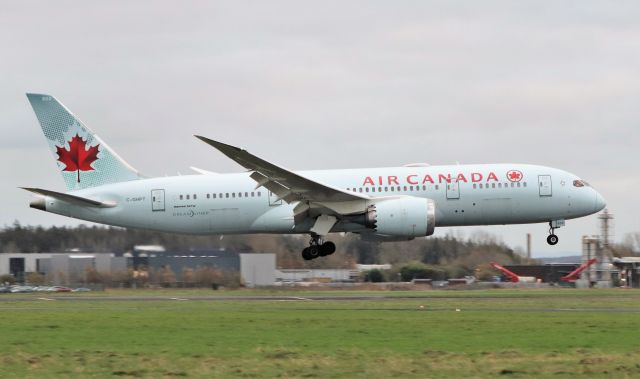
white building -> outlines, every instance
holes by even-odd
[[[243,283],[246,287],[251,288],[258,286],[273,286],[276,280],[276,258],[275,254],[240,254],[240,272]]]

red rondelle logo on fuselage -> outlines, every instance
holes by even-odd
[[[512,182],[519,182],[522,180],[523,176],[522,172],[517,170],[509,170],[506,175],[508,180]]]

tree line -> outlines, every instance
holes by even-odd
[[[390,263],[396,268],[412,262],[435,267],[447,277],[458,277],[474,274],[478,268],[493,260],[504,264],[521,264],[527,261],[522,255],[488,234],[478,234],[466,239],[454,236],[419,238],[412,241],[375,243],[363,241],[356,235],[351,234],[331,236],[338,248],[333,255],[307,262],[301,258],[300,252],[308,243],[309,237],[305,235],[241,235],[223,236],[217,235],[199,236],[165,233],[136,229],[100,226],[55,227],[24,226],[17,222],[0,230],[0,251],[6,253],[66,252],[70,251],[109,252],[119,255],[132,250],[135,245],[161,245],[171,252],[186,252],[193,250],[222,248],[241,253],[276,253],[279,268],[353,268],[356,263],[367,264]]]

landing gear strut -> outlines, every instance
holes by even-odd
[[[324,242],[320,236],[313,234],[309,243],[310,246],[302,250],[302,257],[306,260],[311,260],[321,256],[325,256],[333,254],[336,250],[336,246],[333,242],[329,241]]]
[[[555,235],[555,229],[559,228],[564,225],[564,220],[555,220],[549,222],[549,235],[547,238],[547,243],[552,246],[557,244],[559,240],[558,236]]]

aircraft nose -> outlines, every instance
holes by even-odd
[[[597,212],[598,212],[606,207],[606,202],[602,196],[596,191],[594,191],[595,193],[595,204],[594,211]]]

